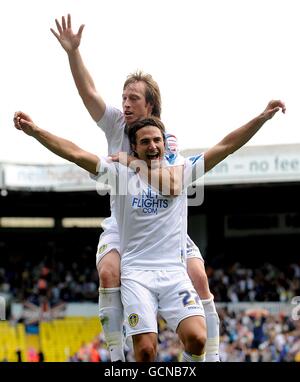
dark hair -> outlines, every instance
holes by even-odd
[[[128,129],[128,135],[131,146],[136,144],[136,135],[137,131],[144,127],[150,126],[154,126],[158,128],[161,132],[163,137],[164,143],[165,141],[165,129],[164,125],[159,118],[157,118],[153,116],[150,117],[145,119],[143,119],[138,121],[132,124]]]
[[[161,96],[158,84],[155,82],[150,74],[143,73],[142,71],[138,71],[129,75],[128,75],[127,79],[124,84],[123,90],[130,84],[141,81],[145,83],[146,87],[145,94],[145,98],[146,102],[152,104],[152,109],[151,114],[156,117],[160,118],[161,112]]]

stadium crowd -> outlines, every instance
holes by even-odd
[[[293,296],[300,296],[300,262],[286,265],[276,266],[269,263],[265,263],[261,266],[257,268],[248,268],[237,262],[235,263],[215,269],[208,267],[207,270],[211,288],[214,294],[216,301],[223,302],[236,302],[255,301],[259,302],[268,301],[272,301],[289,302]]]
[[[91,247],[86,247],[81,257],[71,261],[66,261],[62,256],[54,261],[47,255],[42,261],[36,262],[32,259],[22,262],[15,258],[7,267],[0,267],[0,293],[10,293],[15,300],[19,302],[27,300],[36,304],[39,296],[46,296],[53,305],[62,302],[76,302],[85,301],[98,302],[98,277],[96,269],[91,261],[94,257]],[[247,302],[257,301],[288,302],[295,296],[300,296],[300,262],[281,266],[265,263],[261,266],[256,268],[246,267],[239,263],[235,263],[219,268],[206,267],[211,289],[214,294],[216,302]]]
[[[263,310],[241,311],[237,313],[228,311],[227,309],[218,309],[221,321],[220,354],[221,362],[300,362],[300,320],[294,322],[289,315],[282,312],[277,314],[272,314]],[[165,326],[163,320],[160,320],[159,344],[157,362],[176,362],[180,360],[182,349],[182,345],[177,336]],[[91,343],[83,345],[76,354],[72,355],[68,360],[70,362],[105,362],[110,361],[109,355],[102,334]],[[126,361],[134,361],[132,347],[127,345],[126,348]]]
[[[63,255],[58,259],[59,255],[54,260],[50,256],[46,256],[40,261],[34,261],[34,258],[24,260],[11,256],[9,264],[4,267],[0,267],[0,292],[11,294],[12,298],[17,302],[28,301],[32,303],[39,304],[40,296],[46,296],[52,305],[62,302],[77,302],[86,301],[97,302],[98,298],[98,275],[95,267],[90,260],[93,256],[92,250],[88,247],[86,247],[81,257],[73,261],[65,259]]]
[[[94,256],[91,248],[86,247],[81,257],[67,261],[62,257],[56,256],[55,261],[49,256],[45,256],[42,261],[33,261],[37,257],[24,260],[17,256],[10,256],[10,263],[0,267],[0,294],[10,295],[14,301],[21,302],[27,301],[36,304],[47,297],[52,306],[61,302],[79,302],[84,301],[97,302],[98,296],[98,277],[96,269],[91,260]],[[218,311],[221,323],[220,342],[220,351],[221,361],[228,362],[286,362],[295,361],[300,362],[300,320],[292,320],[291,315],[285,312],[280,312],[272,314],[266,310],[262,311],[234,311],[220,305]],[[215,296],[216,303],[261,302],[290,302],[293,297],[300,295],[300,262],[280,266],[268,263],[264,264],[258,268],[249,268],[239,263],[235,263],[218,268],[207,267],[207,271],[211,288]],[[169,362],[178,361],[182,350],[182,346],[177,336],[168,329],[162,319],[160,322],[158,361],[165,361]],[[70,356],[68,361],[73,362],[104,362],[110,360],[103,337],[101,335],[89,344],[83,344],[77,353]],[[130,361],[134,360],[131,346],[126,347],[126,359]]]
[[[230,312],[226,309],[219,310],[221,326],[220,348],[221,360],[225,362],[290,362],[295,361],[300,362],[300,320],[293,320],[289,314],[282,312],[276,314],[272,314],[265,310],[258,310],[235,312]]]

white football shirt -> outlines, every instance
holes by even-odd
[[[140,176],[131,169],[118,163],[112,162],[102,156],[99,171],[98,179],[101,183],[101,176],[109,174],[112,184],[116,187],[113,191],[116,195],[114,199],[114,215],[117,221],[120,239],[121,265],[123,269],[145,269],[152,270],[167,269],[174,270],[185,267],[187,224],[187,201],[186,188],[190,183],[203,175],[204,171],[204,165],[203,154],[189,158],[184,160],[184,179],[185,189],[182,195],[175,197],[162,196],[142,180]]]
[[[126,123],[124,118],[124,114],[118,109],[107,104],[104,114],[101,119],[97,123],[98,127],[100,127],[105,134],[107,140],[108,146],[108,155],[115,154],[119,152],[124,152],[131,153],[129,138],[125,132]],[[166,157],[168,165],[176,166],[178,165],[182,165],[184,161],[183,157],[175,153],[171,148],[173,145],[169,147],[167,144],[166,150]],[[111,216],[102,222],[102,228],[106,230],[115,227],[116,223],[114,215],[114,196],[111,196],[110,200]],[[167,143],[171,139],[173,144],[173,139],[174,139],[172,135],[167,135]]]

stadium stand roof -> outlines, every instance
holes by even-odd
[[[284,145],[256,146],[245,146],[232,155],[229,156],[213,169],[205,175],[205,185],[211,185],[257,183],[296,182],[300,181],[300,144],[286,144]],[[94,190],[101,191],[108,190],[103,185],[100,187],[90,178],[88,173],[73,164],[49,165],[42,164],[38,165],[10,163],[0,163],[0,186],[2,190],[58,191],[85,191]],[[206,150],[202,148],[195,148],[181,151],[183,156],[193,156]]]
[[[300,179],[300,144],[286,144],[284,145],[254,146],[244,146],[232,155],[229,156],[209,172],[205,176],[205,184],[209,185],[220,184],[266,183],[287,182],[298,182]],[[183,156],[190,156],[205,151],[205,149],[189,149],[182,152]]]

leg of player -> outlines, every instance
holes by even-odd
[[[157,334],[155,333],[144,333],[135,335],[132,336],[133,340],[133,345],[135,357],[136,362],[154,362],[156,358],[157,352]]]
[[[206,351],[206,362],[216,362],[220,361],[219,354],[219,323],[220,325],[219,317],[216,310],[212,293],[210,291],[207,276],[205,270],[204,263],[202,259],[198,257],[192,257],[187,259],[187,268],[189,276],[202,302],[205,313],[207,330],[207,339],[205,353]]]
[[[178,326],[177,333],[184,346],[184,351],[182,357],[182,362],[205,362],[205,345],[207,337],[206,334],[206,327],[205,318],[201,316],[192,316],[186,318],[182,320]]]
[[[120,292],[120,256],[117,250],[111,250],[103,256],[97,265],[97,268],[100,282],[99,295],[99,315],[107,344],[109,349],[112,362],[121,361],[125,362],[123,339],[123,324],[124,318]]]

